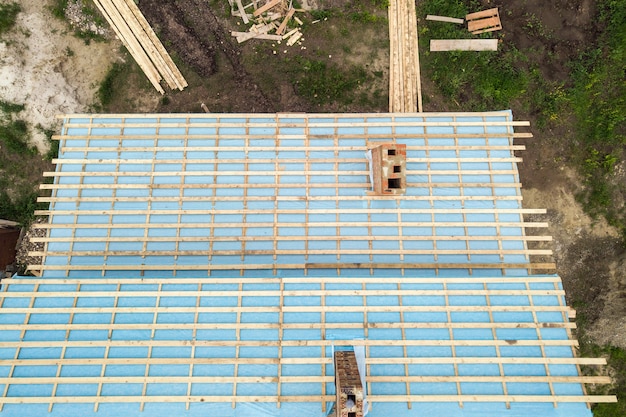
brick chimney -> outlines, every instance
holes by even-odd
[[[369,194],[380,195],[389,195],[404,194],[406,190],[406,145],[402,144],[386,143],[378,146],[370,150],[371,154],[370,163],[370,173],[373,184],[373,191]]]
[[[335,407],[336,411],[336,417],[363,417],[364,413],[363,398],[363,389],[354,351],[335,351],[334,355],[335,371],[335,381],[337,398]]]

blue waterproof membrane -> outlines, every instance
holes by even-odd
[[[559,403],[559,408],[528,402],[506,408],[504,402],[456,403],[434,401],[440,395],[551,396],[549,383],[524,383],[511,377],[577,376],[575,363],[546,365],[551,360],[572,360],[572,347],[560,343],[569,337],[563,325],[564,300],[558,276],[543,276],[441,280],[416,277],[360,280],[347,278],[319,279],[297,276],[281,279],[248,280],[240,284],[231,279],[165,280],[139,282],[90,279],[47,284],[45,279],[17,278],[5,285],[0,320],[0,360],[12,361],[13,366],[0,366],[8,400],[29,396],[45,403],[54,398],[73,396],[92,405],[102,397],[97,415],[115,415],[114,397],[136,397],[137,402],[147,401],[142,414],[136,404],[119,405],[126,415],[160,416],[163,411],[149,400],[153,397],[166,396],[175,403],[185,403],[187,396],[193,397],[189,411],[169,403],[165,410],[192,416],[204,411],[221,412],[229,401],[214,398],[233,395],[256,398],[283,396],[280,410],[268,399],[253,407],[244,401],[226,415],[289,415],[302,408],[303,415],[324,416],[320,402],[291,403],[289,397],[334,395],[334,384],[322,382],[323,375],[333,375],[332,350],[367,342],[368,396],[404,395],[427,396],[428,401],[413,402],[410,410],[405,403],[375,402],[370,415],[376,416],[396,412],[409,416],[427,412],[450,415],[517,416],[535,412],[548,416],[590,416],[584,404]],[[557,395],[583,396],[580,383],[562,382],[551,387]],[[8,402],[0,415],[32,415],[37,405],[19,405]],[[74,404],[55,404],[50,415],[82,412],[84,406],[79,400]],[[480,382],[488,377],[503,377],[502,382]],[[397,382],[375,380],[379,377],[397,378]],[[454,381],[457,376],[466,379],[458,385]],[[412,379],[408,387],[402,380]]]
[[[524,396],[583,396],[580,382],[526,383],[516,377],[576,377],[560,279],[556,276],[528,276],[526,269],[474,268],[474,264],[527,264],[516,163],[509,149],[490,149],[511,146],[510,111],[485,116],[497,125],[482,125],[483,116],[410,116],[370,115],[365,119],[348,115],[166,116],[155,118],[93,118],[94,126],[85,127],[90,119],[68,118],[57,171],[55,198],[43,278],[14,278],[0,292],[0,389],[5,399],[0,416],[280,416],[324,416],[331,410],[334,393],[332,351],[365,344],[369,398],[373,399],[369,416],[502,416],[591,417],[584,403],[524,401]],[[375,141],[407,144],[407,194],[391,199],[365,198],[370,183],[365,151]],[[388,396],[414,395],[415,402],[376,401]],[[490,396],[491,400],[455,402],[455,396]],[[492,400],[505,395],[517,396],[520,403]],[[458,267],[436,270],[435,265],[458,263]],[[443,402],[437,396],[454,396]]]
[[[67,118],[65,126],[67,133],[60,152],[55,182],[58,186],[50,236],[56,238],[48,247],[44,277],[89,276],[75,270],[104,266],[106,276],[114,277],[124,266],[145,267],[143,274],[176,269],[201,270],[206,266],[215,273],[259,276],[257,265],[274,276],[300,265],[327,264],[338,266],[360,264],[477,264],[524,264],[529,262],[521,215],[513,211],[521,208],[518,174],[512,146],[511,113],[507,111],[490,114],[487,121],[496,125],[484,125],[482,116],[437,117],[372,115],[366,118],[319,115],[272,117],[266,115],[177,118],[173,116],[160,117],[158,127],[140,119],[95,118],[91,129],[84,128],[85,119]],[[366,199],[370,186],[366,150],[377,143],[391,142],[407,145],[406,194],[393,199]],[[358,277],[362,272],[348,267],[341,274]],[[77,268],[61,271],[71,247],[69,263]]]

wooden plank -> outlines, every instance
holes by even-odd
[[[93,120],[126,117],[132,117],[138,119],[154,119],[154,114],[147,113],[143,114],[116,113],[106,114],[80,113],[56,114],[55,119],[86,118],[95,119]],[[431,116],[435,117],[450,116],[505,116],[510,113],[503,111],[468,112],[461,111],[457,112],[427,112],[414,115],[419,118],[427,117]],[[225,121],[232,119],[238,119],[251,117],[256,118],[270,115],[273,119],[277,117],[276,113],[267,114],[259,113],[227,113],[220,115],[220,120]],[[306,118],[319,117],[319,114],[295,113],[278,113],[279,119],[297,119],[297,124],[302,124],[301,119]],[[377,113],[355,113],[350,115],[351,117],[380,119],[389,118]],[[177,113],[176,116],[187,117],[202,118],[202,114],[192,113]],[[324,116],[331,117],[345,117],[346,113],[324,113]],[[210,118],[215,120],[215,117]]]
[[[180,90],[184,89],[188,84],[184,77],[161,42],[152,28],[136,5],[133,0],[125,0],[127,5],[135,16],[139,24],[143,29],[154,46],[173,75],[177,86]]]
[[[465,270],[469,268],[476,269],[497,269],[501,270],[514,269],[537,271],[556,271],[556,264],[552,262],[536,263],[474,263],[470,264],[464,263],[337,263],[327,263],[281,264],[262,264],[250,265],[244,264],[222,265],[168,265],[166,269],[161,265],[140,265],[136,266],[122,265],[45,265],[45,270],[54,270],[61,271],[71,269],[77,271],[81,270],[90,271],[121,271],[138,269],[160,271],[166,270],[206,271],[220,270],[219,271],[248,269],[253,270],[272,270],[278,267],[282,269],[398,269],[424,269],[439,270],[456,269]],[[44,265],[29,265],[26,270],[42,270]]]
[[[242,18],[244,22],[244,24],[248,24],[249,22],[249,20],[246,12],[242,3],[241,4],[241,0],[236,0],[236,2],[240,15]]]
[[[312,283],[316,284],[329,283],[359,283],[364,282],[372,284],[379,284],[381,279],[370,277],[361,277],[357,278],[332,276],[320,277],[312,277],[308,276],[295,278],[276,277],[262,278],[248,278],[242,277],[238,278],[238,282],[251,283],[277,284],[284,280],[289,283]],[[77,285],[84,282],[82,278],[55,278],[37,279],[15,277],[5,282],[0,291],[0,304],[3,299],[2,293],[8,293],[7,289],[12,285],[36,285],[42,283],[53,285]],[[480,276],[479,281],[493,284],[514,283],[562,283],[559,276],[522,276],[502,277]],[[444,282],[453,283],[467,283],[467,277],[461,275],[446,277],[403,277],[397,275],[389,277],[396,282],[410,284],[420,283],[439,284]],[[176,283],[185,284],[209,283],[213,284],[217,283],[224,284],[232,283],[232,278],[207,277],[185,278],[177,278]],[[90,278],[89,284],[107,285],[130,284],[137,284],[137,278]],[[155,285],[162,283],[171,283],[171,278],[143,278],[140,283]],[[524,292],[527,290],[519,290]]]
[[[187,377],[169,376],[167,378],[150,376],[146,378],[142,377],[122,376],[104,376],[102,377],[47,377],[37,378],[38,383],[47,384],[61,383],[74,384],[83,383],[87,384],[106,383],[116,383],[120,384],[131,383],[142,383],[145,379],[149,383],[161,383],[166,382],[178,384],[187,383],[277,383],[280,379],[280,383],[333,382],[334,376],[283,376],[279,378],[273,377],[253,376],[249,377],[243,376],[231,377],[209,376],[191,376]],[[404,377],[392,376],[368,376],[368,381],[375,382],[386,382],[390,383],[397,382],[400,377],[403,381],[406,377],[408,382],[428,382],[432,383],[443,382],[453,382],[457,380],[461,382],[473,382],[477,383],[498,382],[557,383],[611,384],[612,379],[607,376],[480,376],[408,376]],[[33,384],[33,378],[21,377],[0,378],[0,383],[5,384],[18,385]]]
[[[502,28],[499,17],[493,17],[491,18],[468,22],[468,30],[473,34],[478,34],[501,30]]]
[[[286,28],[289,21],[293,16],[295,12],[295,9],[291,8],[285,17],[276,31],[277,36],[278,35],[282,35],[282,34]]]
[[[433,51],[496,51],[498,47],[498,39],[462,39],[440,40],[433,40],[430,41],[430,50]]]
[[[485,10],[481,11],[467,14],[465,18],[467,22],[468,21],[472,20],[485,18],[499,15],[498,8],[492,8]]]
[[[256,18],[265,12],[279,4],[283,0],[271,0],[263,6],[255,10],[253,14]]]
[[[109,23],[117,35],[128,50],[144,73],[156,90],[164,95],[164,91],[160,85],[160,77],[156,69],[151,62],[130,31],[121,17],[112,5],[104,0],[94,0],[94,2],[102,14]]]
[[[458,24],[462,24],[464,23],[464,19],[460,18],[455,18],[442,16],[432,15],[426,15],[426,20],[436,21],[452,23]]]
[[[247,32],[243,32],[231,31],[232,36],[236,37],[238,43],[242,43],[248,40],[253,39],[269,40],[273,40],[277,41],[283,38],[280,36],[271,34],[263,33]]]

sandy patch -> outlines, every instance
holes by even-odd
[[[95,94],[111,63],[118,58],[119,41],[105,42],[92,42],[88,45],[70,33],[65,23],[56,18],[50,13],[50,0],[20,0],[22,11],[18,16],[16,26],[0,43],[0,99],[6,101],[25,105],[25,109],[17,116],[27,121],[32,132],[32,142],[43,152],[47,146],[45,135],[35,126],[40,126],[47,129],[57,127],[56,114],[87,112],[94,103]]]

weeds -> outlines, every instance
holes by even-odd
[[[1,101],[0,103],[0,218],[16,221],[26,226],[32,221],[35,208],[37,195],[36,188],[40,178],[38,170],[41,159],[35,147],[29,145],[29,130],[27,124],[16,115],[24,109],[24,105]],[[31,177],[36,174],[36,179]]]
[[[585,180],[585,188],[578,197],[586,211],[593,216],[604,216],[610,224],[621,229],[622,233],[626,236],[626,213],[613,206],[617,196],[626,194],[626,187],[611,181],[614,167],[622,161],[625,156],[624,145],[626,145],[626,84],[623,77],[626,71],[626,0],[600,0],[598,4],[601,22],[607,26],[597,45],[582,54],[572,65],[572,70],[574,85],[568,94],[577,123],[577,140],[580,145],[576,157],[580,171]]]
[[[354,100],[354,91],[367,80],[367,73],[362,67],[354,67],[347,71],[342,71],[334,64],[328,64],[324,61],[305,58],[297,57],[294,63],[304,71],[292,72],[298,94],[306,98],[313,103],[319,105],[324,103],[337,101],[347,105]]]
[[[98,90],[98,97],[102,106],[105,107],[109,105],[112,101],[115,93],[116,79],[120,76],[125,72],[125,65],[120,63],[114,63],[104,79],[101,84]]]
[[[10,3],[6,4],[0,4],[0,36],[5,34],[13,28],[16,22],[17,16],[21,11],[21,6],[17,3]]]
[[[68,0],[54,0],[54,2],[52,6],[51,7],[52,14],[57,18],[63,20],[65,20],[65,11],[67,7],[68,3]]]

